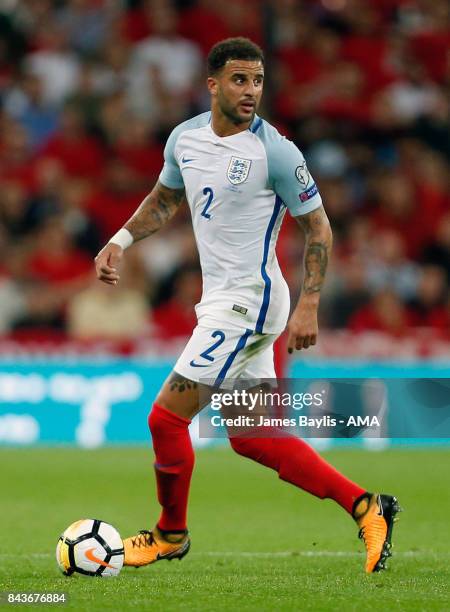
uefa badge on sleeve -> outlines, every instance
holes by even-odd
[[[310,176],[306,163],[306,161],[303,161],[303,163],[297,167],[295,171],[295,175],[300,184],[305,188],[307,187],[310,181]]]

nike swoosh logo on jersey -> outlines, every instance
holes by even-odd
[[[191,359],[190,366],[195,367],[206,367],[210,364],[198,364],[194,362],[196,361],[192,360]]]
[[[183,162],[181,163],[188,163],[195,160],[193,159],[195,158],[186,158],[183,156],[181,161]]]

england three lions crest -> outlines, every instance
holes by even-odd
[[[236,185],[243,183],[248,177],[251,165],[251,160],[249,160],[232,156],[228,168],[227,173],[227,177],[231,184]]]

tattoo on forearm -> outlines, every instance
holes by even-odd
[[[303,285],[303,291],[308,294],[320,291],[323,284],[328,263],[327,245],[320,242],[313,242],[307,246],[305,254],[304,264],[305,270]]]
[[[304,270],[303,291],[306,295],[320,291],[323,285],[328,264],[329,254],[331,250],[332,240],[332,235],[328,219],[322,206],[321,207],[308,214],[296,218],[299,224],[305,232],[306,240],[304,262]]]
[[[179,190],[169,189],[158,182],[150,194],[144,199],[139,207],[133,215],[127,222],[124,227],[132,234],[134,241],[140,240],[156,232],[168,222],[176,212],[184,199],[185,193],[184,189]]]
[[[168,382],[171,391],[175,391],[182,392],[195,389],[198,387],[197,383],[180,375],[175,372],[174,371]]]

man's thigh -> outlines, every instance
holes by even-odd
[[[156,399],[157,404],[180,416],[191,420],[203,407],[200,402],[199,386],[197,382],[189,379],[173,370],[164,383]],[[209,402],[205,401],[204,405]]]
[[[255,334],[251,329],[216,329],[197,326],[183,352],[174,367],[174,371],[165,382],[157,398],[158,403],[174,413],[190,419],[209,403],[208,389],[232,388],[234,380],[246,378],[269,378],[274,377],[272,345],[277,335]]]

